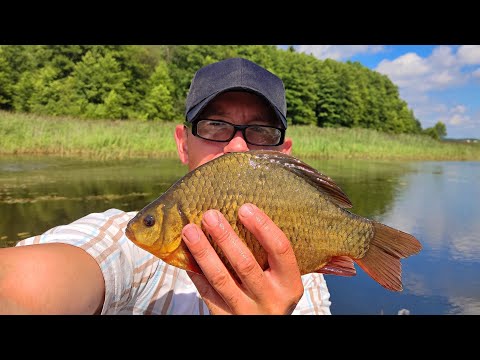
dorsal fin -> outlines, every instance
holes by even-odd
[[[337,184],[329,177],[321,173],[320,172],[304,162],[292,156],[277,151],[269,150],[251,150],[250,152],[256,156],[267,159],[271,162],[280,164],[305,180],[321,192],[326,195],[335,203],[341,207],[346,208],[351,208],[352,204],[349,198]]]

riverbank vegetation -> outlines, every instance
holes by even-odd
[[[70,156],[78,156],[103,160],[114,159],[153,157],[176,157],[176,150],[173,134],[176,122],[164,122],[121,120],[93,120],[65,117],[43,116],[12,112],[0,111],[0,155],[28,154]],[[461,143],[440,141],[424,135],[414,134],[390,134],[376,130],[357,128],[321,128],[314,126],[290,125],[286,134],[294,140],[294,154],[300,157],[311,158],[427,160],[480,160],[480,143]]]
[[[321,60],[311,55],[296,52],[292,47],[286,50],[270,45],[170,45],[142,46],[138,45],[0,45],[0,154],[49,154],[107,159],[177,156],[172,129],[184,119],[184,103],[191,79],[200,67],[222,59],[239,56],[256,62],[282,78],[286,89],[288,135],[294,139],[294,154],[304,157],[341,158],[447,160],[480,160],[479,145],[440,141],[447,135],[445,125],[440,122],[425,130],[406,102],[400,98],[398,88],[388,77],[370,69],[357,62],[339,62],[331,59]]]

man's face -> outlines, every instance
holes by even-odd
[[[251,124],[280,126],[279,122],[274,112],[262,98],[254,94],[246,92],[227,92],[218,96],[205,107],[199,118],[206,118],[214,120],[223,120],[238,125],[253,125]],[[205,140],[192,135],[191,130],[182,125],[178,125],[175,132],[175,136],[178,152],[181,160],[184,164],[188,164],[189,171],[208,161],[229,152],[242,152],[257,149],[268,149],[281,151],[290,155],[292,143],[291,139],[286,138],[282,145],[266,147],[247,144],[244,139],[241,131],[237,131],[233,139],[228,142],[217,142]]]

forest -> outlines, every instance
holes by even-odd
[[[446,136],[446,126],[439,121],[433,128],[422,129],[420,122],[404,100],[400,99],[398,87],[386,76],[369,69],[358,62],[339,62],[331,59],[319,60],[312,55],[296,52],[293,47],[284,50],[274,45],[0,45],[0,110],[54,116],[69,116],[81,119],[115,119],[141,121],[180,122],[184,117],[184,103],[193,74],[202,66],[230,57],[243,57],[256,62],[281,78],[285,83],[288,112],[286,116],[290,125],[311,125],[323,128],[366,128],[394,134],[425,134],[437,139]]]

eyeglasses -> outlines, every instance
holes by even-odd
[[[259,146],[277,146],[283,144],[285,136],[285,129],[272,126],[262,125],[236,125],[222,120],[200,119],[193,122],[192,124],[188,123],[186,125],[192,125],[192,133],[193,135],[203,139],[218,142],[228,142],[232,140],[238,130],[240,130],[246,143]]]

